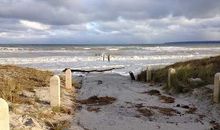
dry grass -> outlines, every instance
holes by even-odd
[[[71,122],[66,120],[62,121],[56,122],[52,122],[46,121],[46,125],[51,128],[49,129],[51,130],[64,130],[69,128],[71,124]]]
[[[0,97],[5,99],[11,102],[15,102],[20,103],[24,102],[25,103],[31,104],[32,100],[31,102],[30,99],[24,98],[21,93],[23,90],[34,91],[32,90],[36,87],[47,87],[49,84],[49,80],[53,73],[48,71],[42,71],[30,68],[25,68],[16,66],[8,65],[0,65]]]
[[[74,113],[73,112],[72,108],[70,108],[63,106],[59,106],[61,107],[53,107],[52,110],[53,112],[58,113],[62,113],[70,115]]]
[[[167,67],[161,69],[153,70],[153,75],[152,77],[154,82],[160,83],[164,83],[166,87],[165,86],[165,90],[169,91],[172,90],[172,92],[182,93],[190,91],[194,89],[195,88],[204,86],[208,84],[212,84],[214,81],[214,75],[218,72],[220,72],[220,56],[218,56],[214,57],[206,58],[202,59],[192,60],[184,62],[179,62],[172,65],[166,66]],[[167,85],[167,80],[168,70],[169,68],[173,68],[176,69],[176,73],[172,78],[171,83],[172,87],[168,88]],[[194,84],[190,83],[189,80],[191,78],[199,78],[203,81],[202,82]],[[140,76],[138,77],[144,77],[144,75],[146,75],[144,71],[138,75]],[[142,79],[144,78],[139,78]]]
[[[68,96],[73,103],[73,106],[62,106],[58,108],[51,108],[48,102],[44,101],[41,101],[39,97],[36,96],[36,88],[41,87],[49,87],[49,81],[53,73],[48,71],[43,71],[30,68],[26,68],[17,66],[9,65],[0,65],[0,98],[2,98],[10,102],[11,102],[9,107],[11,111],[15,113],[16,114],[23,115],[27,115],[35,119],[39,122],[44,123],[49,128],[52,130],[61,130],[66,129],[70,126],[70,122],[66,120],[61,120],[60,122],[58,116],[72,116],[74,113],[75,93],[74,95],[73,90],[70,90],[62,89],[62,94],[65,94],[65,96]],[[31,109],[24,111],[23,109],[27,107],[30,107]],[[78,84],[74,82],[74,86]],[[33,96],[27,95],[31,93]],[[20,109],[19,106],[23,107],[25,107]],[[63,78],[62,80],[61,78],[62,82],[63,84]],[[25,93],[25,92],[29,92],[30,93]]]
[[[73,115],[73,109],[65,107],[66,106],[62,106],[60,107],[56,107],[44,109],[42,110],[39,108],[33,112],[32,112],[28,115],[36,119],[43,121],[43,122],[46,126],[50,128],[50,130],[61,130],[68,129],[70,126],[70,121],[69,121],[65,119],[66,120],[61,120],[58,118],[56,117],[59,115]]]
[[[137,79],[138,81],[142,81],[146,82],[146,71],[141,71],[141,72],[138,76],[137,74]]]

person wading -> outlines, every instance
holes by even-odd
[[[107,57],[108,61],[109,63],[110,61],[110,57],[111,57],[109,53]]]

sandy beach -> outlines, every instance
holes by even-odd
[[[188,129],[195,130],[208,130],[218,123],[220,118],[220,105],[212,104],[211,97],[212,85],[200,89],[196,89],[191,93],[179,95],[169,95],[165,94],[160,85],[154,85],[141,82],[131,81],[129,77],[122,76],[118,74],[104,74],[88,74],[81,77],[82,86],[77,92],[77,99],[79,104],[72,126],[76,130],[147,130],[184,130]]]

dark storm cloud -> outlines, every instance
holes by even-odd
[[[22,0],[18,1],[14,0],[9,0],[7,1],[1,1],[0,4],[0,17],[6,18],[23,19],[33,21],[41,22],[47,24],[57,24],[55,25],[64,24],[73,24],[78,22],[82,22],[80,21],[83,20],[83,17],[81,17],[81,13],[79,12],[77,4],[75,7],[75,2],[72,2],[70,3],[72,7],[71,9],[67,8],[69,7],[64,5],[62,6],[57,6],[53,4],[49,4],[48,2],[39,1],[31,0]]]
[[[204,40],[208,39],[213,40],[220,39],[220,0],[18,0],[0,0],[0,43],[5,43],[6,41],[15,42],[23,42],[46,43],[50,42],[87,43],[101,43],[105,42],[114,43],[132,43],[136,42],[140,43],[149,42],[156,42],[186,40]]]
[[[101,0],[103,1],[97,0],[22,0],[18,1],[14,0],[4,0],[0,2],[0,17],[11,18],[23,19],[40,22],[47,24],[53,24],[57,25],[62,24],[73,24],[92,21],[106,21],[115,20],[119,17],[122,17],[126,19],[130,19],[134,20],[141,19],[156,19],[165,17],[169,15],[178,16],[184,16],[188,18],[199,18],[212,17],[218,15],[220,12],[220,0],[211,0],[213,1],[205,0],[149,0]]]

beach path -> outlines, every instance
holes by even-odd
[[[79,104],[78,108],[77,108],[75,117],[72,125],[72,129],[77,130],[188,130],[206,130],[210,129],[212,119],[205,114],[204,115],[204,111],[200,111],[197,105],[186,98],[181,98],[173,97],[164,93],[161,86],[151,86],[145,83],[133,81],[130,80],[130,77],[122,76],[118,74],[106,74],[101,73],[97,74],[89,74],[84,77],[82,81],[82,87],[78,89],[77,100]],[[212,124],[216,123],[213,120]]]

